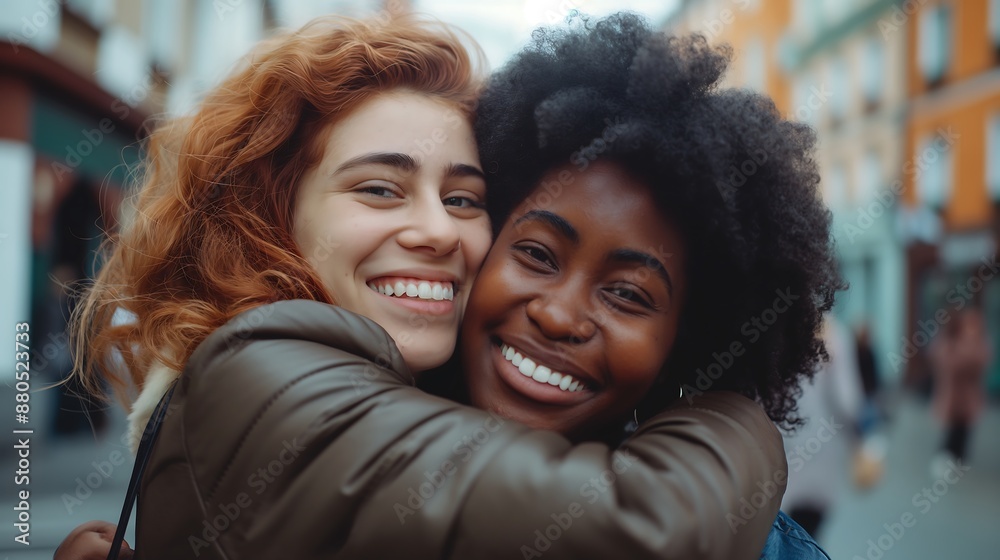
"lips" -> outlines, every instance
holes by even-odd
[[[570,374],[557,371],[522,353],[513,347],[503,343],[500,347],[501,353],[506,360],[516,367],[520,373],[536,382],[553,386],[570,393],[585,390],[585,384]]]
[[[590,375],[553,352],[544,350],[533,344],[513,336],[510,343],[495,337],[491,337],[492,342],[489,352],[494,371],[498,377],[507,387],[528,400],[546,405],[563,406],[573,406],[590,400],[600,385]]]

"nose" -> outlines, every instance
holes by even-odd
[[[582,294],[574,294],[572,290],[560,288],[541,294],[529,302],[526,307],[526,313],[531,322],[550,340],[565,341],[575,344],[580,344],[589,340],[596,334],[597,327],[585,305],[586,297]]]
[[[449,213],[440,199],[436,197],[429,197],[412,206],[408,219],[410,224],[398,235],[398,242],[407,249],[424,251],[436,256],[446,256],[459,249],[461,239],[459,229],[455,218]]]

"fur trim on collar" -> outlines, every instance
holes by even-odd
[[[181,372],[170,368],[156,360],[148,372],[139,395],[133,404],[132,409],[128,416],[128,431],[127,438],[132,455],[136,454],[143,432],[157,405],[172,383],[180,377]]]

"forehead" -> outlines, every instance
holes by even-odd
[[[375,151],[409,154],[419,161],[437,156],[446,156],[456,150],[461,150],[464,157],[469,152],[475,153],[475,145],[469,120],[456,106],[442,99],[415,92],[400,91],[379,94],[364,102],[331,125],[326,148],[326,156],[344,160]]]
[[[511,223],[532,210],[545,210],[559,215],[574,225],[581,233],[596,232],[604,236],[615,234],[633,238],[660,238],[672,232],[671,221],[658,205],[648,184],[629,173],[618,163],[598,160],[582,171],[574,166],[562,166],[551,169],[545,174],[530,194],[513,212]]]

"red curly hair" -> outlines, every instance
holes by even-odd
[[[131,387],[140,388],[154,360],[179,371],[203,338],[241,312],[276,300],[305,299],[335,302],[296,245],[291,232],[296,187],[305,172],[320,161],[331,124],[374,95],[399,88],[426,94],[451,103],[471,120],[482,79],[456,31],[440,23],[403,15],[387,21],[360,21],[334,17],[318,18],[298,31],[269,38],[250,54],[245,67],[236,71],[206,96],[195,114],[166,123],[147,138],[144,174],[131,221],[105,243],[105,263],[78,305],[71,322],[76,376],[91,393],[104,397],[104,379],[123,402],[131,402]],[[120,309],[131,316],[127,322],[115,318]]]

